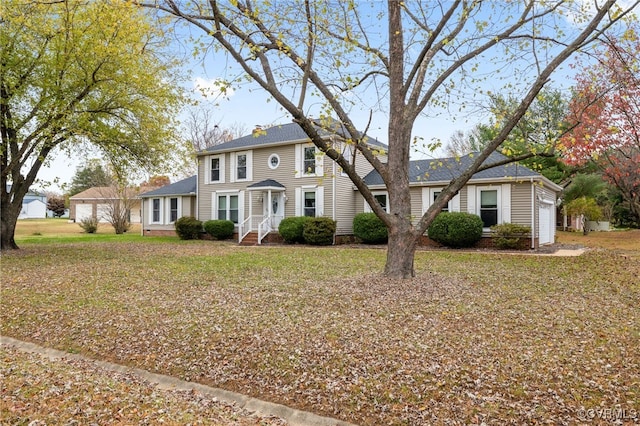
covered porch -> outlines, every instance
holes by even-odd
[[[251,242],[259,245],[270,232],[277,232],[280,222],[284,217],[286,197],[285,192],[285,186],[278,182],[272,179],[267,179],[248,186],[247,189],[250,193],[248,210],[250,214],[238,226],[238,243],[249,240],[252,235]],[[258,193],[257,199],[262,205],[262,214],[258,215],[252,214],[254,211],[254,194]]]

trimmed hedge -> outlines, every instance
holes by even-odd
[[[353,220],[353,229],[354,235],[367,244],[377,244],[386,243],[388,239],[388,231],[386,226],[382,220],[374,213],[360,213],[355,216]]]
[[[494,245],[500,249],[516,249],[520,248],[522,239],[530,237],[531,233],[530,227],[523,225],[507,223],[491,226],[491,231]]]
[[[209,220],[203,223],[203,227],[206,232],[214,238],[218,240],[222,240],[230,238],[233,234],[235,227],[234,223],[229,220]]]
[[[303,236],[306,243],[313,245],[332,245],[334,240],[334,235],[336,231],[336,221],[325,217],[312,217],[304,223]]]
[[[311,219],[311,217],[303,216],[299,216],[297,217],[288,217],[283,219],[280,223],[278,228],[278,232],[285,242],[290,244],[297,243],[304,243],[304,235],[303,237],[304,226],[307,221]]]
[[[191,216],[185,216],[178,219],[174,224],[176,233],[180,239],[184,240],[195,239],[199,239],[202,231],[202,222]]]
[[[474,245],[481,239],[483,230],[483,220],[478,216],[473,214],[462,212],[442,212],[437,216],[428,229],[428,234],[429,238],[443,245],[453,248],[461,248],[470,247]]]

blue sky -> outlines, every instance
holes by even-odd
[[[237,123],[244,126],[249,131],[257,125],[265,126],[290,122],[292,118],[274,101],[270,101],[266,93],[254,83],[246,83],[235,87],[224,97],[212,89],[210,97],[202,98],[199,88],[215,88],[215,81],[221,79],[230,79],[239,73],[237,66],[225,59],[223,55],[209,52],[203,60],[187,60],[183,68],[189,76],[185,89],[200,101],[202,107],[211,111],[215,120],[222,128],[229,127]],[[414,135],[422,138],[426,143],[436,139],[444,143],[458,130],[469,130],[478,123],[487,121],[487,116],[477,111],[459,113],[456,105],[452,104],[451,111],[443,110],[436,114],[418,119],[414,128]],[[41,181],[52,181],[57,178],[60,184],[69,183],[78,166],[84,163],[85,158],[70,158],[60,152],[49,167],[43,168],[38,176]],[[386,130],[387,126],[386,115],[381,112],[376,112],[368,134],[387,143]],[[569,88],[573,83],[569,66],[570,60],[555,75],[549,86],[556,88]],[[359,110],[354,109],[351,116],[356,126],[363,126],[367,123],[369,115],[368,109]],[[501,82],[489,80],[482,84],[484,90],[500,90]],[[190,58],[187,41],[183,45],[175,44],[176,51],[183,52],[186,58]],[[513,81],[517,80],[519,69],[513,68],[506,72]],[[425,153],[415,152],[413,158],[425,158]],[[186,32],[180,35],[183,40],[188,38],[187,30],[180,30]],[[58,190],[60,185],[54,185],[49,189]]]

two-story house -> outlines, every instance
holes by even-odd
[[[276,126],[210,148],[198,154],[198,216],[199,220],[218,219],[232,220],[236,224],[240,239],[252,232],[257,232],[260,239],[277,230],[280,221],[285,217],[298,216],[327,216],[337,221],[337,235],[347,235],[352,233],[352,222],[355,214],[357,194],[350,179],[340,169],[338,165],[331,161],[315,147],[297,123]],[[321,134],[343,153],[353,148],[334,134],[320,129]],[[359,172],[365,175],[372,167],[363,159],[356,162]],[[385,153],[387,146],[374,139],[369,139],[368,143],[375,149]]]
[[[172,199],[153,193],[143,195],[143,228],[148,235],[173,230],[173,221],[188,211],[200,220],[223,219],[234,221],[240,242],[249,235],[257,234],[258,243],[276,233],[282,218],[296,216],[325,216],[337,221],[336,237],[351,235],[353,218],[357,214],[371,209],[345,173],[314,146],[299,125],[292,123],[275,126],[207,149],[197,154],[197,176],[189,179],[190,185],[174,184],[176,190],[183,186],[190,192],[180,193],[170,186],[166,188]],[[511,164],[478,172],[449,203],[445,210],[467,212],[479,215],[485,224],[485,235],[489,237],[489,227],[494,224],[510,222],[529,226],[532,230],[531,247],[555,242],[555,199],[561,188],[541,175],[519,164]],[[410,178],[413,217],[418,220],[429,207],[442,189],[473,161],[471,155],[456,159],[422,160],[412,161],[410,165]],[[372,190],[377,201],[388,208],[388,194],[380,176],[362,157],[356,164],[357,171]],[[335,134],[323,130],[321,134],[337,148],[348,154],[352,147]],[[371,138],[368,143],[384,156],[387,145]],[[195,191],[195,209],[179,209],[183,199],[192,199]],[[492,162],[501,155],[494,152],[488,161]]]

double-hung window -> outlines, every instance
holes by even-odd
[[[220,180],[221,166],[219,157],[212,157],[214,158],[210,158],[210,181],[213,182],[219,182]]]
[[[236,176],[237,180],[243,180],[247,179],[247,155],[245,154],[238,154],[236,158]]]
[[[169,214],[170,222],[171,223],[177,221],[179,212],[178,209],[178,198],[170,198]]]
[[[373,192],[373,196],[376,201],[387,213],[389,212],[389,208],[388,195],[386,191],[382,192]],[[373,211],[367,201],[365,201],[364,204],[364,211],[367,212],[371,212]]]
[[[494,225],[498,224],[498,191],[494,189],[492,190],[480,190],[480,216],[483,222],[483,227],[488,228]]]
[[[431,203],[433,204],[442,191],[440,190],[435,190],[433,191],[432,192],[432,198]],[[442,209],[441,211],[444,212],[448,212],[449,210],[449,203],[447,203]]]
[[[151,200],[152,206],[152,218],[151,222],[154,223],[160,223],[161,219],[161,202],[160,198],[154,198]]]
[[[217,216],[219,220],[229,220],[236,224],[238,223],[239,213],[239,202],[238,195],[224,194],[226,195],[218,195],[217,202],[218,213]]]
[[[303,178],[317,176],[323,176],[324,172],[324,163],[323,158],[324,154],[321,153],[316,146],[310,143],[304,143],[295,145],[295,178]]]
[[[303,175],[312,175],[316,173],[316,150],[315,145],[311,147],[304,147],[303,152]]]
[[[230,181],[234,182],[251,181],[253,178],[252,161],[253,163],[252,154],[252,150],[237,152],[230,154],[230,164],[229,168],[230,172]]]
[[[316,217],[316,191],[314,190],[312,191],[304,191],[303,208],[304,216],[312,217]]]

